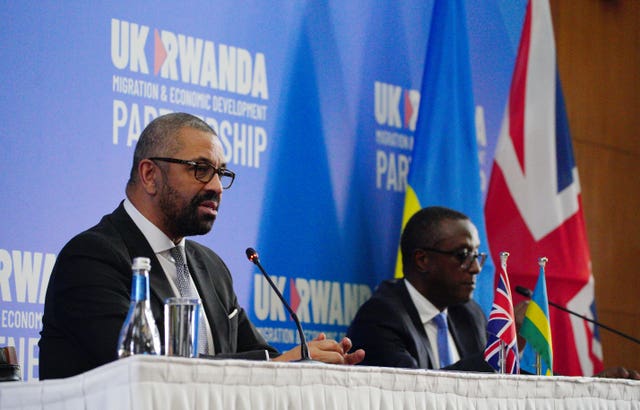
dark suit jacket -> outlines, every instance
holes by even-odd
[[[40,379],[67,377],[78,374],[117,359],[117,338],[129,308],[132,276],[131,265],[133,257],[143,256],[151,259],[150,286],[151,308],[163,342],[164,326],[163,306],[166,298],[174,296],[169,282],[148,242],[121,205],[112,214],[104,216],[97,225],[73,238],[61,251],[52,272],[46,295],[40,343],[39,366]],[[227,358],[244,351],[243,358],[265,358],[264,349],[275,355],[277,351],[267,344],[239,305],[233,289],[230,272],[222,260],[211,250],[193,241],[187,241],[186,250],[188,266],[203,302],[204,311],[212,328],[216,354]],[[238,313],[232,318],[227,318],[236,308]]]
[[[402,280],[390,280],[381,283],[370,299],[361,306],[347,332],[347,336],[351,338],[354,348],[363,348],[366,353],[363,365],[433,369],[433,356],[426,332],[406,287]],[[464,304],[448,307],[448,325],[461,358],[459,362],[453,364],[445,369],[490,372],[494,371],[483,359],[483,351],[486,344],[486,317],[477,303],[473,300]]]

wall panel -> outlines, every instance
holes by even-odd
[[[604,323],[640,338],[640,312],[637,301],[640,290],[639,262],[640,252],[640,177],[640,140],[637,135],[640,128],[640,2],[633,0],[608,1],[602,0],[574,1],[551,0],[554,21],[559,69],[565,94],[577,162],[580,172],[585,215],[596,284],[596,299],[599,318]],[[601,336],[606,366],[622,365],[640,369],[640,346],[603,330]]]

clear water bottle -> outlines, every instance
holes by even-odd
[[[149,283],[150,259],[145,257],[137,257],[133,259],[132,270],[133,275],[132,280],[131,301],[129,310],[120,332],[117,351],[119,359],[138,354],[144,354],[159,355],[161,351],[160,336],[150,307],[149,292]]]

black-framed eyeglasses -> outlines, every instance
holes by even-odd
[[[205,184],[211,181],[216,174],[218,175],[223,189],[227,189],[230,188],[234,181],[235,177],[235,173],[225,168],[217,168],[207,162],[201,162],[164,157],[151,157],[150,160],[155,161],[160,161],[180,164],[187,165],[193,168],[195,179]]]
[[[472,252],[467,249],[456,250],[448,251],[443,250],[434,248],[418,248],[424,251],[432,252],[441,254],[448,255],[455,257],[460,263],[460,268],[464,270],[468,269],[472,264],[475,259],[481,269],[482,268],[487,258],[487,253],[481,252]]]

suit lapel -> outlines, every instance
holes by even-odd
[[[431,346],[422,322],[404,282],[399,280],[396,284],[396,292],[400,301],[404,306],[405,310],[408,314],[410,322],[410,329],[414,329],[416,332],[411,332],[414,336],[418,357],[418,364],[420,368],[428,369],[433,368],[433,354],[431,350]]]
[[[450,332],[454,340],[459,353],[460,357],[463,358],[471,354],[477,353],[477,347],[478,343],[477,338],[471,328],[466,322],[465,316],[460,313],[464,313],[462,305],[448,307],[448,323]]]
[[[165,272],[147,240],[124,209],[123,203],[118,207],[113,214],[113,222],[119,231],[124,241],[132,261],[134,257],[147,257],[151,260],[150,284],[150,290],[151,296],[156,298],[156,302],[163,306],[166,299],[175,295],[169,283]],[[162,323],[157,323],[158,327],[163,327]]]
[[[226,310],[217,292],[215,284],[216,278],[209,274],[209,270],[192,245],[185,247],[190,272],[196,285],[199,294],[203,301],[203,305],[206,316],[212,329],[213,337],[216,353],[231,351],[229,344],[229,337],[221,337],[229,334],[229,321],[226,315]]]

